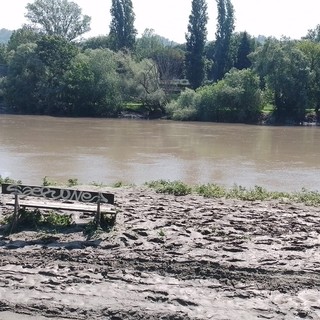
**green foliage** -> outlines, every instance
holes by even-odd
[[[177,181],[155,180],[144,184],[160,193],[173,194],[179,196],[181,196],[193,193],[209,198],[218,198],[237,199],[245,201],[264,201],[275,200],[297,202],[312,206],[320,206],[320,193],[317,191],[311,191],[303,188],[300,192],[294,192],[290,193],[286,192],[270,191],[262,187],[257,185],[252,188],[247,188],[240,185],[235,185],[229,189],[214,183],[210,183],[202,185],[197,185],[192,187],[185,184],[183,182]]]
[[[131,55],[120,52],[116,54],[117,64],[117,71],[121,80],[121,90],[124,97],[127,101],[132,101],[141,104],[148,114],[151,115],[158,111],[162,112],[164,104],[166,99],[164,91],[160,88],[160,77],[158,69],[155,63],[149,59],[144,59],[138,62],[132,59]]]
[[[12,32],[11,36],[7,45],[7,49],[9,53],[10,51],[14,50],[15,51],[21,44],[34,43],[35,43],[41,38],[41,34],[33,27],[31,26],[25,25],[20,28]]]
[[[152,59],[156,64],[159,72],[162,85],[165,91],[170,91],[170,80],[183,78],[184,68],[185,52],[176,46],[168,40],[154,33],[154,29],[146,29],[142,35],[142,37],[137,39],[134,52],[136,57],[140,61],[144,59]]]
[[[119,51],[118,50],[126,49],[130,50],[133,49],[135,43],[135,39],[137,32],[134,26],[135,15],[133,11],[133,6],[131,0],[112,0],[111,8],[110,10],[112,18],[110,26],[110,31],[109,35],[113,50]]]
[[[184,183],[180,181],[176,181],[156,180],[158,181],[153,181],[146,183],[147,186],[153,189],[158,193],[165,193],[172,194],[176,196],[181,196],[189,194],[192,192],[192,188],[188,186]]]
[[[311,41],[320,43],[320,24],[319,24],[313,29],[309,29],[307,34],[304,38],[304,39],[311,40]]]
[[[40,222],[41,222],[41,225],[44,225],[50,227],[66,227],[71,225],[72,221],[72,219],[70,215],[64,215],[58,214],[54,212],[51,212],[49,215],[43,216]]]
[[[261,97],[261,92],[259,88],[259,79],[251,70],[247,69],[239,70],[233,69],[228,73],[227,73],[224,79],[212,85],[202,87],[197,91],[201,98],[198,109],[199,117],[201,119],[222,122],[247,122],[249,123],[256,122],[260,115],[262,110]]]
[[[307,57],[297,46],[294,42],[285,40],[283,41],[278,41],[274,39],[268,39],[263,46],[257,49],[257,51],[251,55],[254,64],[254,68],[266,86],[273,91],[273,103],[275,107],[274,115],[279,123],[298,123],[303,121],[308,103],[308,86],[310,78],[310,74]]]
[[[103,233],[106,232],[110,232],[114,226],[116,222],[116,215],[101,214],[101,220],[100,225],[97,225],[96,221],[89,222],[86,226],[83,232],[83,234],[87,236],[88,239],[97,238]]]
[[[18,230],[28,229],[55,228],[61,228],[70,226],[72,222],[71,216],[67,215],[58,214],[54,212],[50,212],[47,216],[43,214],[37,209],[31,211],[23,209],[20,209],[18,213],[17,221],[16,225]],[[13,220],[13,215],[6,217],[4,222],[10,225]]]
[[[68,187],[73,187],[78,185],[79,183],[78,179],[76,178],[72,178],[68,179]]]
[[[200,99],[200,95],[193,90],[186,88],[180,95],[177,100],[173,101],[166,105],[166,111],[169,117],[174,120],[196,120],[198,111],[197,110],[199,105]]]
[[[208,184],[204,185],[199,185],[195,187],[195,192],[198,194],[208,198],[221,198],[226,196],[227,194],[227,190],[223,187],[216,184]]]
[[[57,182],[54,181],[49,179],[46,175],[43,179],[42,185],[45,186],[53,186],[57,185]]]
[[[122,181],[118,181],[112,184],[113,189],[114,188],[120,188],[125,186],[126,184]]]
[[[186,35],[186,74],[190,84],[193,89],[200,87],[203,83],[205,78],[205,65],[204,50],[206,41],[207,31],[206,25],[208,20],[207,11],[207,4],[205,0],[192,0],[192,11],[189,17],[188,32]]]
[[[234,28],[234,9],[231,0],[216,0],[217,4],[218,12],[217,24],[216,39],[214,47],[213,68],[213,75],[212,79],[215,81],[222,79],[226,72],[230,70],[232,66],[230,48],[231,43],[231,39]]]
[[[121,108],[122,100],[120,77],[117,71],[117,55],[108,49],[102,49],[90,50],[90,49],[76,56],[72,62],[69,69],[65,75],[66,88],[65,93],[69,108],[68,111],[70,115],[85,116],[116,116]]]
[[[20,180],[15,180],[9,177],[2,177],[0,174],[0,185],[5,184],[20,184],[23,182]]]
[[[253,51],[252,48],[252,42],[247,32],[244,32],[239,35],[240,37],[240,42],[237,49],[237,54],[235,64],[234,63],[235,68],[240,69],[238,70],[250,68],[252,64],[249,58],[249,54]]]
[[[304,188],[299,192],[294,192],[296,193],[291,194],[289,198],[297,202],[305,203],[306,204],[312,206],[320,206],[320,193],[317,191],[311,191]]]
[[[82,10],[76,3],[66,0],[36,0],[32,3],[26,5],[27,12],[25,16],[34,24],[38,26],[43,33],[50,36],[55,36],[62,37],[69,41],[74,39],[86,32],[90,30],[90,24],[91,18],[86,15],[82,15]]]
[[[95,37],[91,37],[80,42],[80,46],[81,46],[83,50],[90,49],[104,49],[108,48],[111,49],[111,42],[109,37],[107,36],[97,36]]]

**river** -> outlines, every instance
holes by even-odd
[[[0,175],[22,180],[25,184],[41,184],[44,177],[62,183],[71,178],[77,178],[81,184],[96,183],[112,184],[119,181],[140,185],[147,181],[160,179],[173,180],[181,180],[189,184],[215,183],[230,187],[234,184],[250,187],[258,185],[270,190],[289,191],[299,191],[302,187],[312,190],[318,190],[320,186],[320,127],[283,127],[187,122],[177,122],[162,120],[145,120],[66,118],[38,116],[0,115]]]

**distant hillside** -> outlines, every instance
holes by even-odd
[[[3,28],[1,29],[0,30],[0,43],[7,43],[9,40],[13,31]]]

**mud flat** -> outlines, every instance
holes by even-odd
[[[208,199],[195,195],[177,196],[158,194],[149,189],[139,188],[113,189],[119,212],[116,225],[111,232],[98,234],[89,239],[77,225],[66,232],[48,234],[41,231],[24,231],[0,238],[0,319],[41,319],[45,317],[63,319],[155,319],[220,319],[320,319],[320,208],[277,201],[254,202],[220,199]],[[6,215],[9,209],[1,204],[0,215]],[[0,200],[4,204],[4,195]]]

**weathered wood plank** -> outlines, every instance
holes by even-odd
[[[96,213],[98,207],[90,205],[85,205],[70,203],[66,203],[40,202],[20,201],[22,200],[19,201],[19,206],[23,208],[28,208],[26,207],[35,208],[51,209],[60,210],[76,211],[83,212],[87,212]],[[104,213],[116,214],[116,211],[110,208],[108,208],[101,206],[101,212]],[[15,201],[9,201],[4,204],[7,205],[13,206],[15,205]]]
[[[91,191],[86,191],[70,189],[65,189],[55,188],[44,186],[12,185],[14,184],[2,184],[2,194],[11,194],[37,197],[41,197],[56,200],[71,200],[89,203],[105,203],[114,204],[114,194]]]

